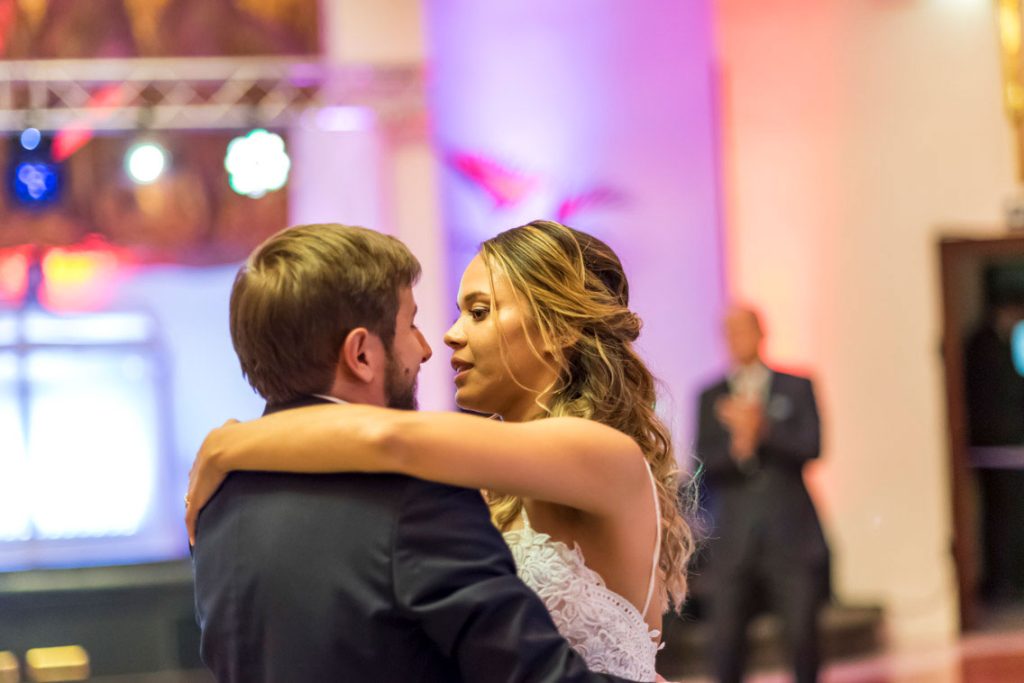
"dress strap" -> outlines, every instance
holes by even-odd
[[[654,594],[660,557],[661,545],[661,511],[656,482],[653,473],[645,459],[644,463],[650,482],[655,505],[656,519],[656,541],[653,554],[651,571],[646,599],[640,614],[645,618]],[[524,520],[525,518],[525,508],[524,510]]]
[[[523,524],[524,529],[532,529],[526,509],[525,505],[521,505],[521,512],[520,510],[521,517]]]

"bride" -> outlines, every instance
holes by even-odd
[[[322,405],[284,411],[247,423],[231,423],[209,434],[190,475],[188,525],[192,537],[198,513],[231,470],[308,472],[395,472],[448,484],[485,489],[492,516],[511,549],[521,578],[543,598],[559,630],[593,670],[636,680],[652,680],[663,612],[682,605],[686,590],[685,566],[692,549],[691,533],[677,506],[677,473],[668,430],[655,414],[655,380],[632,346],[640,331],[640,320],[628,309],[629,287],[619,259],[606,243],[556,222],[536,221],[489,238],[465,270],[458,295],[458,317],[444,337],[451,350],[457,405],[466,410],[502,418],[498,421],[467,414],[404,411],[361,405]]]

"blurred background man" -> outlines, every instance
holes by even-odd
[[[733,306],[724,317],[724,335],[732,367],[727,374],[701,393],[696,455],[704,463],[713,528],[710,535],[708,577],[716,672],[722,683],[740,682],[746,663],[747,625],[759,606],[766,603],[782,620],[784,638],[792,654],[792,667],[799,683],[816,681],[820,660],[817,627],[818,610],[829,594],[828,550],[815,509],[802,479],[803,465],[820,454],[820,423],[810,380],[769,369],[761,359],[762,326],[755,310]]]

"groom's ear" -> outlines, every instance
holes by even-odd
[[[376,336],[363,327],[358,327],[349,332],[342,345],[339,354],[339,364],[344,371],[358,381],[367,384],[372,383],[376,374],[376,362],[377,347],[380,343]]]

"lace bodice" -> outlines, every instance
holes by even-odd
[[[560,633],[583,658],[592,670],[634,680],[654,680],[659,631],[649,629],[640,610],[622,596],[607,587],[602,577],[587,566],[581,550],[577,544],[572,547],[532,528],[524,509],[523,514],[523,528],[505,532],[504,537],[512,552],[520,578],[539,594],[550,612]],[[648,594],[648,606],[653,592],[653,572]],[[656,546],[655,559],[660,549]]]

